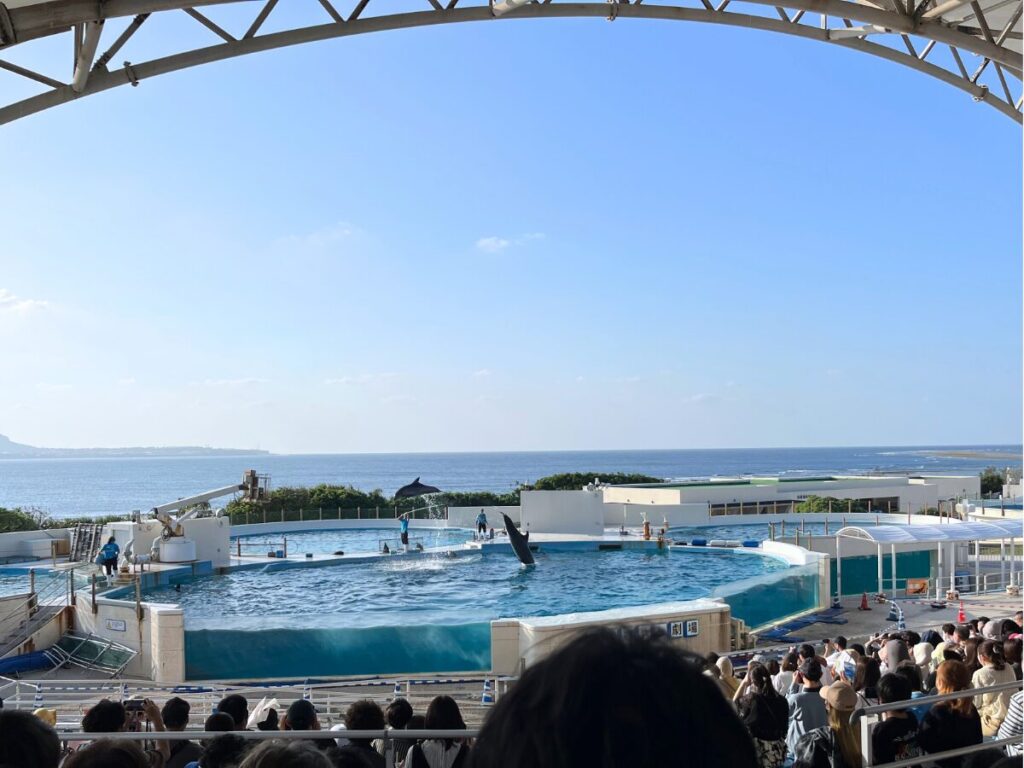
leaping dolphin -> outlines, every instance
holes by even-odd
[[[413,482],[398,489],[395,493],[395,498],[407,498],[416,497],[428,494],[439,493],[441,489],[421,483],[418,476]]]
[[[535,564],[534,558],[528,544],[528,533],[525,535],[518,530],[507,514],[503,514],[505,529],[514,552],[522,564],[526,565]]]

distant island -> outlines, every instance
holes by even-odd
[[[9,458],[109,458],[140,457],[189,457],[269,455],[269,451],[250,449],[225,449],[195,446],[99,448],[43,448],[14,442],[4,435],[0,434],[0,459]]]

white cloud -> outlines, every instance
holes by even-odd
[[[510,240],[494,236],[479,238],[475,244],[477,249],[486,253],[497,253],[508,248],[511,244]]]
[[[527,245],[530,242],[545,238],[545,233],[534,232],[521,235],[512,239],[496,236],[483,237],[477,240],[475,244],[476,249],[482,252],[491,254],[498,253],[511,247]]]
[[[37,310],[45,309],[49,307],[49,303],[47,301],[23,298],[18,296],[6,289],[0,288],[0,313],[9,313],[22,315]]]
[[[686,403],[697,404],[716,401],[720,399],[720,396],[712,393],[698,393],[683,398],[681,402]]]
[[[117,380],[117,386],[132,386],[137,383],[135,377],[126,377]]]
[[[379,401],[383,404],[392,404],[416,402],[416,398],[412,395],[400,394],[396,394],[382,397]]]
[[[214,388],[235,388],[267,383],[268,379],[263,378],[245,377],[232,379],[207,379],[200,383],[199,386]],[[197,384],[193,382],[193,387]]]
[[[275,241],[275,246],[293,249],[316,250],[323,250],[351,238],[356,230],[350,223],[341,222],[304,234],[286,236]]]
[[[473,372],[472,376],[476,378],[482,378],[491,376],[491,370],[484,368]]]
[[[399,374],[395,372],[384,372],[380,373],[366,373],[355,375],[347,375],[325,379],[323,384],[331,386],[336,385],[365,384],[375,381],[381,381],[396,378]]]
[[[70,384],[62,383],[58,384],[50,383],[39,383],[35,386],[39,391],[48,392],[58,392],[67,391],[72,388]]]

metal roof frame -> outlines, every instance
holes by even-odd
[[[907,66],[954,86],[1022,123],[1022,0],[663,0],[663,4],[631,0],[576,2],[569,0],[536,0],[496,17],[490,0],[408,0],[403,6],[423,5],[422,10],[395,12],[396,3],[383,0],[342,0],[318,0],[324,11],[324,23],[261,34],[261,29],[279,2],[267,0],[0,0],[0,69],[43,86],[41,93],[0,105],[0,125],[82,97],[171,72],[261,51],[357,34],[461,22],[560,17],[639,18],[712,23],[775,32],[838,45]],[[144,24],[147,30],[166,16],[184,13],[208,31],[214,44],[110,68],[113,58],[130,53]],[[61,35],[67,37],[72,52],[70,77],[11,60],[9,55],[28,42]],[[245,29],[233,31],[210,16],[228,4],[251,7],[254,12]],[[120,27],[107,33],[108,47],[100,54],[105,25]],[[739,45],[727,55],[743,55]]]
[[[867,527],[849,526],[842,528],[833,535],[839,537],[864,540],[879,544],[937,543],[1024,538],[1024,523],[1019,520],[967,522],[944,524],[926,524],[914,525],[890,524]]]

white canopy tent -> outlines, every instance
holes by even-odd
[[[999,540],[1000,544],[1000,562],[1001,584],[1014,583],[1015,565],[1016,559],[1014,545],[1016,538],[1024,538],[1024,523],[1020,520],[999,520],[988,522],[969,522],[943,525],[921,524],[891,524],[866,527],[849,526],[841,528],[836,534],[837,592],[842,596],[842,565],[841,538],[858,539],[872,542],[877,545],[878,557],[878,593],[884,593],[883,565],[883,545],[889,544],[891,556],[891,584],[894,597],[896,590],[896,544],[935,544],[937,551],[936,598],[941,598],[941,585],[943,577],[943,550],[949,543],[949,589],[955,591],[955,543],[973,541],[975,545],[975,584],[977,591],[981,589],[980,566],[980,542]],[[1006,572],[1006,541],[1010,541],[1009,581]]]

